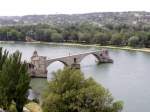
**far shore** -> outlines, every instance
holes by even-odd
[[[122,47],[114,46],[109,45],[111,46],[101,46],[97,44],[91,44],[87,45],[89,44],[75,43],[64,43],[66,42],[62,43],[48,42],[35,41],[33,42],[27,42],[19,41],[24,43],[39,44],[51,44],[56,45],[54,44],[61,45],[76,46],[91,47],[104,48],[113,49],[128,50],[133,51],[148,52],[150,53],[150,48],[134,48],[127,46],[120,46]],[[16,41],[0,41],[0,44],[10,43],[11,44],[18,42]]]
[[[150,54],[150,48],[134,48],[127,46],[117,47],[119,46],[110,46],[112,45],[108,46],[101,46],[97,44],[88,44],[90,45],[85,44],[71,43],[51,43],[54,44],[67,45],[71,45],[69,46],[73,45],[87,47],[93,47],[102,48],[115,49],[125,50],[136,51],[145,52],[149,52]]]

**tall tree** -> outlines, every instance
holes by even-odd
[[[2,68],[0,72],[0,106],[6,110],[7,110],[12,102],[15,102],[17,111],[20,112],[22,112],[24,106],[27,100],[27,92],[29,88],[30,79],[27,68],[27,64],[26,63],[21,61],[21,53],[18,51],[17,51],[5,59],[5,61],[2,66]],[[2,52],[2,58],[5,53],[3,54]]]
[[[4,76],[2,72],[3,64],[4,66],[6,59],[7,61],[8,55],[8,51],[5,50],[4,53],[2,48],[0,48],[0,49],[0,107],[4,109],[5,110],[7,110],[8,109],[10,104],[11,104],[11,100],[9,96],[9,87],[5,86],[9,83],[6,82],[9,82],[9,76],[8,78],[5,74]]]

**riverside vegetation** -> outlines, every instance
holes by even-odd
[[[84,78],[84,74],[79,70],[72,69],[68,68],[64,68],[63,70],[58,70],[57,72],[53,73],[53,77],[48,84],[48,88],[44,92],[42,103],[42,106],[43,112],[119,112],[123,109],[123,105],[122,101],[114,101],[112,96],[110,92],[101,85],[97,83],[91,78],[86,79]],[[0,108],[1,108],[7,112],[22,112],[25,105],[30,102],[27,98],[27,93],[29,88],[30,80],[29,74],[27,69],[27,65],[25,62],[21,62],[21,53],[18,51],[12,54],[9,54],[7,50],[3,51],[1,47],[0,50]],[[28,105],[25,107],[28,107],[33,108]]]
[[[50,25],[46,24],[28,25],[4,26],[0,28],[0,40],[3,41],[26,41],[26,37],[29,37],[37,41],[54,42],[71,42],[75,43],[94,44],[98,44],[104,46],[112,45],[117,46],[128,46],[142,48],[142,47],[149,48],[150,46],[150,26],[148,25],[140,25],[142,24],[135,25],[119,24],[115,25],[111,24],[105,24],[102,26],[88,22],[83,22],[85,23],[79,23],[63,25]]]

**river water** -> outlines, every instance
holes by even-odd
[[[109,89],[113,96],[114,96],[115,100],[120,100],[124,101],[124,108],[123,112],[150,112],[150,58],[150,53],[147,53],[135,51],[129,51],[113,49],[109,49],[109,53],[111,58],[114,60],[114,64],[105,64],[97,65],[95,61],[96,59],[94,56],[90,55],[84,58],[81,63],[81,70],[85,73],[85,77],[93,77],[98,83],[102,84],[105,88]],[[17,50],[22,51],[23,61],[24,59],[29,61],[32,54],[34,50],[37,50],[38,54],[52,58],[70,55],[73,54],[83,53],[89,51],[98,50],[101,48],[91,47],[84,47],[72,45],[72,46],[67,45],[53,44],[30,44],[20,43],[10,44],[10,43],[4,44],[0,44],[1,47],[3,47],[11,52],[11,53]],[[31,84],[32,87],[37,93],[42,94],[42,92],[47,86],[47,79],[44,79],[39,78],[35,79],[32,79]],[[63,64],[59,62],[55,62],[48,66],[48,80],[50,80],[52,72],[63,68]]]

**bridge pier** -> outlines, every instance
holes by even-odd
[[[77,64],[75,63],[71,65],[71,68],[78,69],[80,69],[80,64]]]

